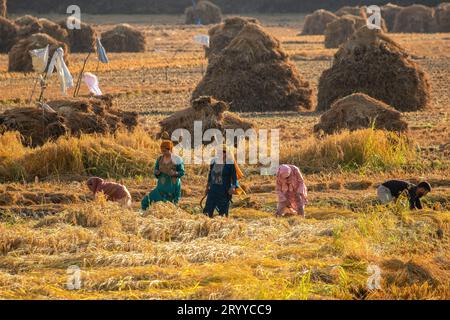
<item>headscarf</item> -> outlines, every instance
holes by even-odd
[[[306,199],[307,195],[307,188],[304,182],[303,176],[297,166],[283,164],[278,169],[276,185],[276,190],[284,193],[289,192],[296,192],[302,194]]]
[[[162,141],[161,142],[160,147],[162,148],[166,148],[172,151],[174,146],[172,140],[170,138],[168,133],[167,132],[163,132],[161,136]]]

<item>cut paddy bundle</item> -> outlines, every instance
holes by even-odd
[[[381,7],[381,11],[382,17],[385,20],[388,30],[391,31],[393,30],[396,16],[403,8],[403,7],[390,3],[387,4]]]
[[[11,49],[8,56],[9,60],[9,64],[8,69],[9,72],[32,72],[33,70],[32,59],[29,53],[31,50],[44,48],[49,44],[49,56],[52,57],[55,51],[60,47],[64,50],[64,59],[67,66],[68,64],[68,57],[69,57],[67,44],[58,41],[46,34],[42,33],[38,33],[30,36],[26,38],[19,40]]]
[[[402,114],[388,105],[365,94],[360,93],[356,93],[335,101],[329,110],[321,116],[319,123],[314,126],[314,132],[323,132],[326,134],[334,134],[344,129],[351,131],[373,127],[377,129],[383,129],[391,131],[402,132],[406,130],[408,125],[402,118]]]
[[[146,47],[146,43],[145,34],[141,31],[133,27],[128,24],[120,24],[115,27],[111,30],[105,32],[101,34],[102,43],[106,50],[110,52],[145,52]]]
[[[193,6],[186,8],[185,13],[186,18],[185,23],[190,24],[206,25],[220,23],[222,20],[222,13],[220,8],[216,5],[209,1],[201,0]]]
[[[41,22],[42,28],[38,32],[47,34],[58,41],[68,43],[68,33],[66,30],[56,23],[48,19],[43,18],[39,19],[40,24]]]
[[[210,44],[209,48],[206,48],[206,56],[209,57],[221,53],[223,49],[227,47],[230,43],[242,30],[245,26],[251,23],[259,24],[258,20],[253,18],[241,17],[234,17],[230,18],[226,18],[224,22],[213,27],[208,31],[210,38]]]
[[[366,24],[366,20],[360,17],[351,15],[345,15],[334,21],[327,24],[325,31],[325,48],[338,48],[342,44],[348,40],[357,30]]]
[[[331,12],[323,9],[319,9],[310,14],[306,16],[304,26],[302,31],[302,35],[320,35],[324,34],[327,24],[337,20],[338,16]]]
[[[242,129],[245,131],[253,127],[253,123],[242,119],[238,116],[228,111],[229,105],[223,101],[219,101],[209,96],[203,96],[194,100],[191,107],[177,112],[160,122],[161,133],[167,132],[171,135],[176,130],[181,128],[188,130],[194,137],[194,121],[202,121],[202,128],[203,132],[209,129],[218,129],[223,132],[227,129]]]
[[[201,96],[212,96],[220,100],[230,103],[230,110],[246,112],[253,111],[261,112],[268,111],[298,111],[302,107],[308,109],[312,107],[312,90],[308,82],[303,79],[294,64],[290,62],[288,56],[281,46],[279,41],[266,32],[258,23],[246,21],[242,29],[220,53],[210,58],[206,74],[193,92],[192,98],[195,99]]]
[[[356,92],[364,93],[401,111],[416,111],[426,108],[430,99],[430,86],[428,76],[425,72],[421,70],[418,64],[411,60],[406,51],[380,30],[371,30],[364,26],[348,41],[339,49],[335,55],[332,67],[324,71],[319,80],[317,111],[323,111],[328,110],[334,101]]]
[[[450,32],[450,3],[442,3],[436,7],[435,11],[435,15],[437,26],[439,32]]]
[[[67,26],[67,21],[65,20],[60,22],[59,25],[63,28],[68,32],[68,41],[70,48],[71,52],[76,53],[82,53],[93,52],[95,51],[95,47],[96,33],[93,27],[88,24],[84,23],[80,21],[74,21],[77,18],[71,18],[73,21],[71,22],[76,22],[80,24],[80,29],[69,29]]]
[[[18,33],[18,28],[13,21],[7,19],[3,17],[0,17],[0,53],[7,53],[15,43]]]
[[[19,30],[18,34],[19,38],[25,38],[33,34],[38,33],[43,29],[43,26],[39,19],[33,16],[29,15],[25,15],[18,18],[14,21],[15,23],[19,28]]]
[[[422,5],[415,4],[404,8],[397,14],[394,25],[393,32],[400,33],[429,33],[437,31],[437,25],[436,23],[434,9],[426,6]]]
[[[347,15],[352,15],[361,17],[365,19],[367,18],[366,9],[366,7],[365,6],[361,7],[357,6],[344,6],[337,10],[335,13],[339,17]]]

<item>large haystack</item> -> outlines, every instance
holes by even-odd
[[[110,52],[145,52],[146,46],[146,41],[145,34],[141,31],[127,24],[120,24],[115,27],[111,30],[105,32],[101,34],[102,43],[106,50]]]
[[[435,15],[438,32],[443,32],[445,33],[450,32],[450,3],[441,3],[440,5],[436,7],[435,11]]]
[[[0,53],[7,53],[15,43],[18,32],[18,27],[11,21],[5,18],[1,17],[0,18]]]
[[[43,18],[38,21],[42,24],[42,29],[38,32],[47,34],[56,40],[62,42],[68,43],[68,32],[59,25],[56,23],[50,20]]]
[[[52,57],[57,48],[61,47],[64,51],[64,59],[67,65],[68,63],[68,48],[66,44],[62,42],[59,42],[46,34],[38,33],[39,34],[34,34],[17,42],[11,49],[9,53],[9,61],[8,72],[32,72],[33,70],[32,60],[29,53],[31,50],[43,48],[49,45],[49,49],[50,57]]]
[[[329,110],[321,116],[320,121],[314,128],[314,132],[323,132],[327,134],[333,134],[345,129],[352,131],[360,129],[369,128],[373,126],[378,129],[401,132],[407,130],[408,124],[402,118],[402,114],[386,104],[361,93],[357,93],[345,97],[334,102]]]
[[[227,47],[230,43],[242,30],[245,26],[251,23],[259,24],[259,21],[254,18],[240,17],[232,17],[224,20],[224,22],[213,27],[208,31],[210,38],[210,44],[209,48],[206,48],[206,55],[209,59],[212,55],[216,55],[222,52],[223,49]]]
[[[194,136],[194,121],[202,121],[203,132],[209,129],[220,129],[223,133],[227,129],[242,129],[245,131],[253,127],[253,123],[242,119],[229,111],[229,105],[225,102],[216,100],[208,96],[204,96],[192,101],[192,107],[176,112],[160,122],[161,129],[161,133],[168,132],[170,136],[176,129],[185,129],[189,131],[192,137]]]
[[[36,33],[40,33],[40,32],[43,28],[43,26],[39,19],[30,15],[26,15],[20,17],[15,20],[15,24],[20,27],[19,28],[19,34],[18,34],[20,38],[24,38]]]
[[[76,53],[95,52],[95,47],[96,33],[92,26],[88,24],[78,21],[80,25],[80,29],[69,29],[67,26],[67,21],[65,20],[59,23],[60,26],[65,29],[68,33],[68,41],[70,49],[72,53]]]
[[[302,35],[320,35],[324,34],[327,24],[337,20],[338,16],[327,10],[319,9],[310,14],[306,16],[304,25]]]
[[[123,112],[112,108],[112,99],[109,95],[102,97],[68,99],[51,101],[47,103],[49,106],[65,119],[66,125],[72,135],[78,136],[83,133],[87,134],[98,133],[115,133],[117,130],[125,128],[132,131],[138,124],[137,113],[131,112]]]
[[[335,12],[335,15],[339,16],[339,17],[347,15],[352,15],[361,17],[365,19],[367,18],[366,8],[365,6],[361,7],[355,6],[354,7],[350,6],[344,6]]]
[[[390,31],[392,31],[394,27],[396,16],[403,8],[403,7],[390,3],[387,4],[381,7],[381,11],[382,17],[385,21],[388,29]]]
[[[322,111],[328,110],[334,101],[356,92],[364,93],[401,111],[413,111],[425,108],[430,100],[430,87],[428,77],[400,46],[382,32],[378,30],[370,30],[364,26],[348,41],[335,54],[333,66],[323,72],[319,80],[318,103],[317,110]]]
[[[325,48],[338,48],[342,44],[346,42],[357,30],[366,24],[366,20],[358,16],[350,15],[345,15],[327,25],[325,31]]]
[[[21,134],[23,144],[29,146],[39,146],[50,140],[54,140],[68,132],[64,119],[57,114],[45,111],[41,109],[30,107],[7,110],[2,114],[0,114],[0,133],[4,133],[6,131],[17,131]]]
[[[395,21],[394,25],[393,32],[400,33],[427,33],[436,32],[437,28],[436,21],[434,15],[434,9],[427,7],[423,5],[412,5],[402,9],[397,15]]]
[[[203,96],[212,96],[229,104],[232,111],[256,111],[260,112],[289,110],[297,111],[302,107],[308,109],[312,107],[312,91],[308,82],[303,80],[295,65],[290,62],[287,55],[281,47],[280,42],[269,34],[257,23],[247,22],[242,29],[227,46],[218,54],[210,58],[206,74],[194,91],[192,97],[193,99]]]
[[[206,25],[220,23],[222,20],[222,13],[220,8],[214,4],[209,1],[204,0],[200,0],[196,5],[186,8],[185,13],[186,18],[185,23],[187,24]]]

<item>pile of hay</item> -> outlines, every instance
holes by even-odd
[[[416,4],[403,8],[396,16],[394,25],[393,32],[400,33],[431,33],[436,31],[437,27],[433,9],[425,6]]]
[[[342,44],[346,42],[357,30],[366,24],[366,20],[360,17],[352,15],[345,15],[330,23],[326,25],[325,34],[325,48],[338,48]]]
[[[363,27],[335,53],[333,66],[322,73],[319,82],[317,111],[323,111],[328,110],[334,101],[356,92],[364,93],[401,111],[414,111],[423,109],[427,106],[430,99],[430,87],[428,75],[420,69],[419,65],[410,59],[407,53],[396,43],[381,31],[373,30]]]
[[[200,0],[196,5],[186,8],[185,13],[186,18],[185,23],[187,24],[206,25],[220,23],[222,20],[222,13],[220,8],[214,4],[209,1],[204,0]]]
[[[209,60],[207,72],[192,94],[193,99],[203,96],[212,96],[220,100],[230,103],[230,111],[254,111],[261,112],[268,111],[297,111],[302,107],[310,110],[312,106],[312,90],[308,82],[303,79],[294,64],[289,61],[288,56],[280,46],[280,42],[269,34],[257,23],[245,21],[242,29],[220,53],[212,56]]]
[[[9,51],[16,41],[17,33],[18,35],[18,27],[11,21],[5,18],[1,17],[0,18],[0,53],[5,53],[9,52]]]
[[[229,106],[226,102],[215,100],[213,97],[205,96],[194,100],[191,107],[177,112],[160,122],[161,132],[162,133],[166,131],[171,135],[176,130],[181,128],[190,131],[192,138],[194,135],[194,121],[202,121],[203,132],[209,129],[218,129],[223,132],[227,129],[242,129],[245,131],[253,127],[252,123],[244,120],[229,111]]]
[[[326,27],[328,23],[336,21],[338,18],[338,16],[327,10],[319,9],[310,14],[306,16],[304,25],[302,35],[320,35],[324,34]]]
[[[334,102],[329,110],[321,116],[319,123],[314,126],[314,132],[323,132],[326,134],[333,134],[345,129],[352,131],[360,129],[370,128],[373,126],[377,129],[383,129],[391,131],[402,132],[407,130],[408,124],[402,118],[402,114],[388,105],[369,96],[361,93],[357,93],[345,97]]]
[[[32,72],[33,70],[32,60],[29,51],[46,47],[48,45],[50,46],[49,49],[50,58],[54,53],[60,46],[64,51],[64,59],[67,65],[68,63],[68,48],[66,44],[62,42],[59,42],[48,35],[42,33],[38,33],[30,36],[26,38],[19,40],[11,49],[8,56],[9,60],[9,64],[8,69],[9,72]]]
[[[20,17],[15,20],[15,24],[19,27],[19,37],[22,38],[27,37],[33,34],[38,33],[43,29],[43,26],[39,19],[30,15],[26,15]]]
[[[230,43],[244,27],[251,23],[258,24],[260,23],[257,19],[244,17],[231,17],[233,18],[228,18],[222,23],[215,26],[210,29],[208,33],[210,37],[210,44],[209,48],[206,48],[206,57],[211,57],[212,55],[216,55],[222,52],[223,49],[227,47]]]
[[[145,52],[146,46],[146,41],[145,34],[139,30],[127,24],[120,24],[115,27],[111,30],[105,32],[101,34],[102,43],[106,50],[110,52]]]
[[[365,6],[361,7],[355,6],[354,7],[350,6],[344,6],[335,12],[335,15],[339,16],[339,17],[347,15],[352,15],[361,17],[365,19],[367,19],[366,8]]]
[[[388,30],[391,31],[393,30],[396,17],[396,16],[403,8],[403,7],[390,3],[387,4],[381,7],[381,11],[382,17],[385,20]]]
[[[440,5],[435,8],[435,15],[438,32],[446,32],[444,33],[450,32],[450,3],[441,3]]]
[[[422,261],[412,260],[405,262],[395,259],[384,260],[382,265],[383,269],[383,277],[388,285],[394,285],[401,287],[416,285],[422,285],[425,283],[433,287],[438,286],[442,282],[448,282],[449,278],[445,269],[444,270],[440,268],[433,263],[425,263]]]
[[[39,31],[39,33],[44,33],[50,36],[58,41],[68,43],[68,32],[58,24],[54,22],[44,18],[38,20],[41,23],[42,27]]]
[[[68,33],[68,42],[71,52],[76,53],[95,52],[96,33],[92,26],[83,22],[79,21],[81,29],[69,29],[67,26],[67,21],[65,20],[59,23],[60,26],[65,29]]]
[[[18,131],[21,135],[22,143],[25,145],[34,147],[39,146],[50,140],[55,140],[68,132],[64,119],[55,113],[48,112],[38,108],[28,107],[8,110],[1,114],[0,115],[0,135],[7,131]]]

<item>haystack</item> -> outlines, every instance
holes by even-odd
[[[30,36],[17,42],[11,49],[9,53],[9,63],[8,72],[33,72],[32,60],[29,51],[46,47],[47,45],[51,46],[49,48],[50,57],[52,57],[57,48],[61,47],[64,51],[64,59],[67,65],[68,63],[68,48],[66,44],[62,42],[59,42],[48,35],[42,33],[38,33]]]
[[[195,99],[201,96],[211,96],[230,104],[230,111],[256,111],[260,112],[267,111],[277,111],[288,110],[297,111],[302,107],[308,109],[312,108],[312,90],[307,81],[303,80],[295,65],[290,62],[287,55],[281,47],[280,42],[265,31],[259,24],[247,21],[242,29],[220,53],[210,58],[206,74],[193,92],[192,98]]]
[[[1,17],[0,18],[0,53],[7,53],[15,43],[18,31],[18,27],[11,21],[5,18]]]
[[[333,66],[323,72],[319,80],[318,101],[317,110],[322,111],[328,110],[334,101],[356,92],[364,93],[401,111],[414,111],[423,109],[427,106],[430,99],[430,86],[427,74],[421,70],[418,64],[411,60],[406,52],[395,42],[381,31],[373,30],[363,27],[335,53]]]
[[[223,101],[219,101],[209,96],[204,96],[194,100],[191,107],[177,112],[160,122],[161,132],[162,133],[166,131],[171,135],[176,130],[181,128],[190,131],[192,138],[194,135],[194,121],[202,121],[203,132],[209,129],[220,129],[223,133],[227,129],[242,129],[245,131],[253,127],[252,123],[241,118],[229,111],[229,105]]]
[[[400,287],[415,285],[422,285],[426,283],[431,286],[436,286],[443,282],[448,282],[449,279],[447,270],[439,268],[439,267],[432,263],[424,263],[423,261],[413,260],[407,261],[406,263],[397,259],[391,259],[383,261],[382,265],[385,282],[389,285],[394,285]]]
[[[186,18],[185,23],[187,24],[206,25],[220,23],[222,20],[222,13],[220,8],[214,4],[209,1],[204,0],[200,0],[198,3],[193,6],[186,8],[185,13]]]
[[[15,24],[20,27],[19,28],[19,34],[18,34],[20,38],[24,38],[36,33],[40,33],[40,32],[43,28],[43,26],[39,19],[30,15],[26,15],[20,17],[15,20]]]
[[[44,33],[50,36],[56,40],[62,42],[68,43],[68,33],[66,30],[56,23],[47,19],[43,18],[38,20],[42,24],[42,29],[38,32],[43,33]]]
[[[366,20],[360,17],[352,15],[345,15],[327,25],[325,31],[325,48],[338,48],[342,44],[346,42],[357,30],[366,24]]]
[[[209,59],[210,56],[220,54],[222,50],[227,47],[230,43],[244,27],[251,23],[259,24],[258,20],[253,18],[241,17],[232,17],[224,20],[224,22],[213,27],[208,31],[210,38],[210,44],[209,48],[206,48],[206,55]]]
[[[381,11],[382,17],[385,20],[388,30],[391,31],[393,30],[396,16],[403,8],[403,7],[390,3],[387,4],[381,7]]]
[[[339,17],[347,15],[352,15],[361,17],[365,19],[367,19],[366,8],[365,6],[361,7],[355,6],[354,7],[350,6],[344,6],[335,12],[335,15],[339,16]]]
[[[436,7],[435,11],[435,15],[438,32],[443,32],[445,33],[450,32],[450,3],[441,3],[440,5]]]
[[[397,14],[394,25],[393,32],[400,33],[427,33],[436,32],[437,26],[434,14],[434,9],[427,7],[423,5],[419,5],[415,4],[404,8]]]
[[[60,26],[65,29],[68,33],[68,42],[71,52],[76,53],[95,52],[95,47],[96,33],[92,26],[88,24],[78,21],[80,25],[80,29],[68,29],[66,20],[59,22]]]
[[[2,114],[0,114],[0,133],[3,133],[7,131],[18,131],[22,137],[22,143],[25,145],[34,147],[39,146],[50,140],[55,140],[68,132],[64,119],[57,114],[45,111],[41,109],[30,107],[7,110]]]
[[[145,34],[139,30],[127,24],[120,24],[115,27],[111,30],[105,32],[101,34],[102,43],[106,50],[110,52],[145,52],[146,45],[146,41]]]
[[[107,133],[113,134],[120,129],[125,129],[132,130],[138,125],[137,113],[131,112],[123,112],[112,108],[112,100],[111,96],[102,96],[104,97],[86,98],[79,98],[50,101],[47,104],[61,116],[64,118],[69,131],[73,135],[78,136],[83,133],[86,134],[98,133],[102,134]]]
[[[320,9],[306,16],[304,25],[302,35],[320,35],[324,34],[327,24],[337,20],[338,16],[327,10]]]
[[[383,129],[391,131],[402,132],[406,130],[408,125],[402,118],[402,114],[388,105],[369,96],[361,93],[357,93],[345,97],[334,102],[329,110],[321,116],[319,123],[314,126],[314,132],[323,132],[327,134],[333,134],[345,129],[352,131],[360,129],[369,128],[373,126],[378,129]]]

